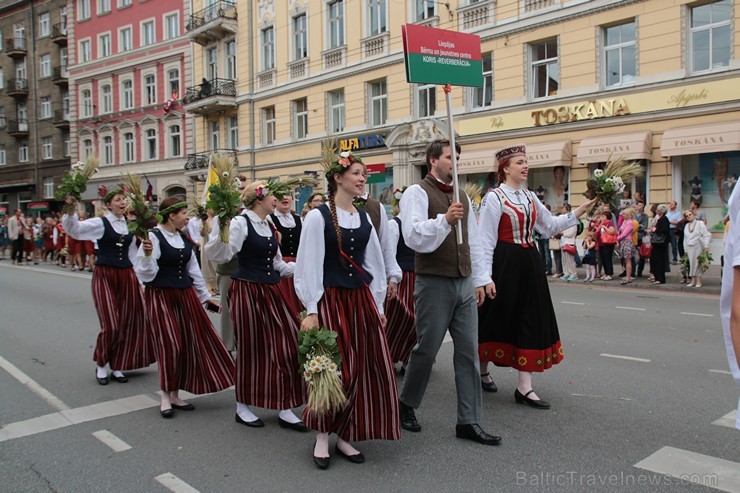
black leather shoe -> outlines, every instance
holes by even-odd
[[[195,406],[189,403],[187,403],[184,405],[178,405],[173,403],[172,406],[173,409],[185,411],[191,411],[195,410]]]
[[[124,383],[128,382],[128,378],[124,375],[120,376],[115,376],[114,374],[110,374],[110,379],[120,383]],[[175,407],[174,404],[173,407]]]
[[[108,376],[104,377],[98,377],[97,374],[97,370],[96,372],[96,378],[97,382],[101,385],[107,385],[109,382],[109,378]]]
[[[416,419],[414,409],[406,404],[399,400],[399,407],[400,423],[402,428],[408,431],[415,432],[421,431],[421,427]]]
[[[171,418],[174,416],[174,412],[172,408],[168,408],[170,409],[161,410],[160,408],[160,413],[163,418]]]
[[[477,424],[466,424],[462,425],[458,424],[456,427],[456,437],[458,438],[470,440],[485,445],[499,445],[502,439],[498,436],[494,436],[487,433]]]
[[[302,421],[295,423],[291,423],[280,418],[279,417],[278,422],[280,427],[283,428],[289,429],[300,432],[308,432],[309,430]]]
[[[330,458],[329,456],[325,457],[320,457],[313,455],[313,460],[316,466],[320,469],[324,470],[328,468],[330,464]],[[315,440],[314,449],[315,451],[316,442]]]
[[[337,444],[335,447],[335,452],[339,455],[345,458],[351,462],[356,464],[360,464],[365,462],[365,456],[360,452],[356,453],[358,454],[350,455],[346,454],[341,450]]]
[[[522,395],[516,388],[515,393],[515,401],[521,404],[525,403],[532,407],[545,410],[550,408],[550,404],[548,402],[541,400],[535,400],[528,397],[535,390],[531,390],[524,395]]]
[[[264,427],[264,423],[261,419],[257,418],[256,420],[248,422],[244,420],[237,414],[235,414],[235,420],[237,423],[245,425],[249,427],[253,427],[257,428]]]
[[[496,385],[493,381],[486,383],[481,380],[481,385],[483,390],[490,393],[495,393],[498,389]],[[482,378],[490,376],[490,373],[488,373],[480,375]]]

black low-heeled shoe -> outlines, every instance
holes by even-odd
[[[160,408],[160,413],[162,417],[168,419],[173,417],[174,416],[174,412],[172,408],[167,408],[169,409],[161,410]]]
[[[515,393],[515,399],[516,403],[523,404],[525,403],[534,408],[539,409],[545,410],[551,407],[549,403],[545,401],[541,400],[535,400],[527,397],[535,391],[531,390],[523,395],[516,388]]]
[[[351,462],[357,464],[361,464],[365,462],[365,457],[360,451],[359,453],[352,455],[345,454],[339,447],[337,443],[335,446],[335,452],[339,455],[345,458]]]
[[[113,374],[111,374],[110,379],[115,381],[119,383],[124,383],[128,382],[128,378],[124,375],[122,373],[122,376],[117,376]]]
[[[289,429],[300,432],[308,432],[309,428],[301,421],[295,423],[291,423],[279,417],[278,422],[280,427],[283,428]]]
[[[498,389],[496,385],[493,381],[487,383],[482,381],[482,378],[491,376],[490,375],[489,371],[485,374],[481,374],[481,385],[483,390],[490,393],[495,393]]]
[[[316,466],[320,469],[324,470],[328,468],[330,464],[330,456],[324,457],[319,457],[315,455],[314,456],[312,451],[313,460]],[[314,446],[314,451],[316,446],[317,441],[316,439]]]
[[[97,382],[101,385],[107,385],[109,382],[109,378],[107,375],[104,377],[98,377],[97,374],[97,369],[96,371],[96,378]]]
[[[195,410],[195,406],[193,404],[187,403],[184,405],[178,405],[173,403],[172,406],[173,409],[185,411],[191,411]]]
[[[249,422],[242,419],[238,414],[235,414],[235,420],[237,423],[245,425],[249,427],[259,428],[264,427],[264,423],[261,419],[257,418],[257,419],[253,421],[249,421]]]

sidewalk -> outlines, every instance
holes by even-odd
[[[712,264],[702,277],[702,282],[703,286],[701,288],[689,287],[679,282],[681,278],[680,273],[680,265],[671,265],[671,272],[666,272],[666,284],[662,285],[656,285],[646,279],[649,274],[649,263],[645,268],[642,278],[635,278],[632,283],[622,285],[620,282],[621,278],[616,277],[622,272],[621,265],[617,262],[614,263],[614,277],[612,281],[604,281],[597,279],[589,283],[584,283],[585,269],[581,268],[576,269],[580,280],[570,282],[552,278],[552,276],[548,276],[548,282],[555,284],[569,284],[594,285],[603,287],[653,289],[665,291],[677,291],[704,294],[710,294],[719,295],[721,290],[721,266]]]

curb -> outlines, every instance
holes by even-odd
[[[584,283],[582,277],[575,281],[565,281],[547,276],[548,283],[558,285],[567,285],[608,287],[620,289],[653,289],[658,291],[673,292],[696,294],[715,295],[719,296],[721,291],[721,285],[717,286],[704,284],[702,288],[691,288],[678,282],[672,283],[669,281],[663,285],[654,285],[645,278],[640,278],[632,283],[626,284],[620,284],[618,278],[611,281],[595,280],[589,283]]]

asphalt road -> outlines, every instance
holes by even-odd
[[[451,343],[443,344],[424,403],[416,413],[424,431],[414,434],[403,432],[400,442],[369,442],[357,444],[368,460],[360,466],[334,456],[329,471],[318,471],[310,460],[314,434],[302,434],[278,428],[276,411],[256,409],[267,425],[259,430],[235,424],[233,390],[190,399],[198,409],[166,421],[159,416],[156,366],[129,374],[130,383],[101,386],[95,383],[92,350],[98,330],[87,273],[70,273],[55,267],[12,267],[2,261],[0,275],[0,492],[142,492],[343,491],[667,491],[740,491],[740,432],[729,426],[739,393],[728,371],[719,318],[717,296],[590,287],[579,284],[551,287],[565,351],[564,362],[533,380],[540,396],[553,404],[551,411],[539,411],[513,402],[516,372],[500,368],[491,371],[500,392],[484,395],[484,430],[503,436],[501,447],[487,447],[454,438],[455,398]]]

